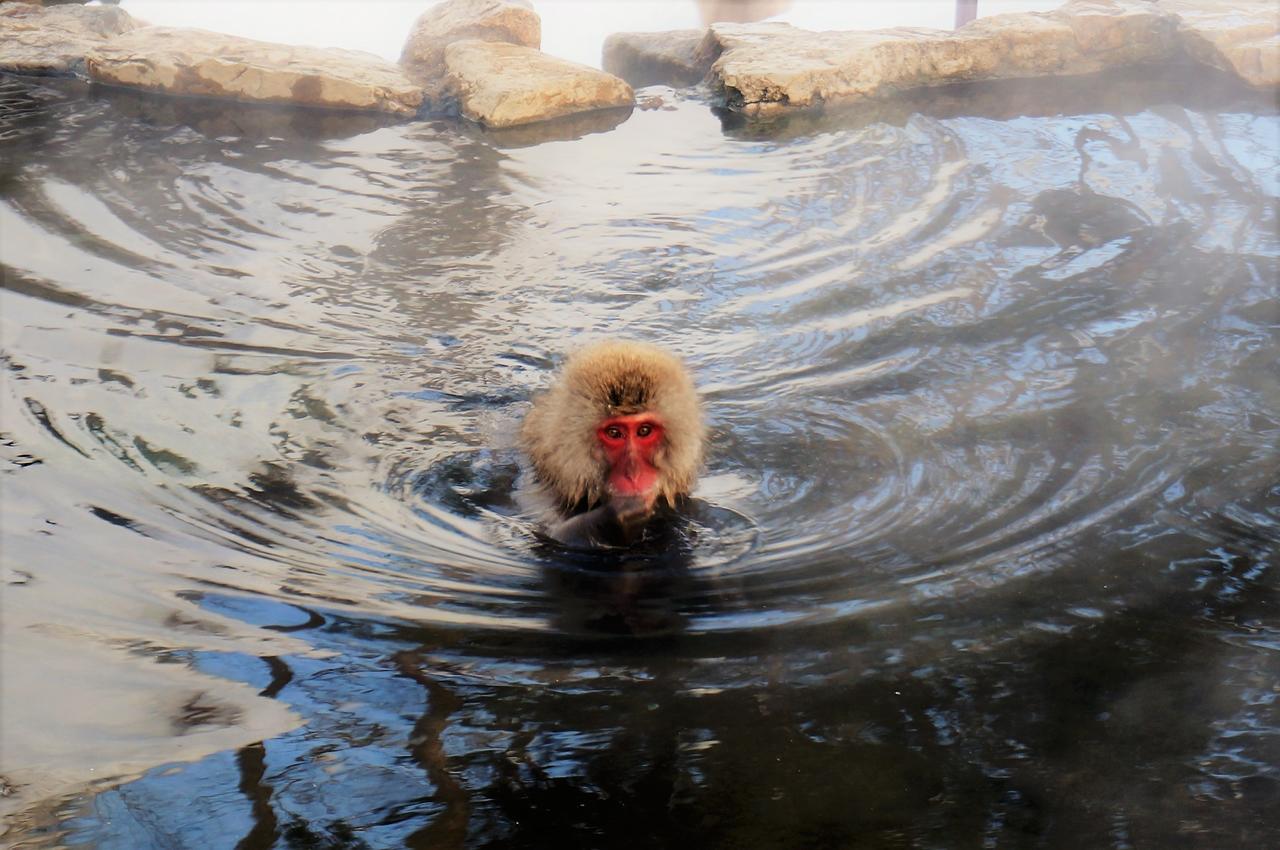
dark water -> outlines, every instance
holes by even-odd
[[[1280,237],[1277,233],[1280,125],[1272,102],[1206,74],[955,89],[831,118],[741,127],[674,93],[605,134],[568,126],[504,137],[442,123],[403,124],[144,98],[10,77],[0,81],[0,237],[3,241],[5,670],[8,840],[15,847],[189,848],[476,847],[1262,848],[1280,843]],[[601,333],[650,338],[684,354],[704,390],[714,440],[696,505],[661,544],[622,558],[580,558],[540,546],[508,495],[521,463],[511,438],[529,398],[571,346]]]

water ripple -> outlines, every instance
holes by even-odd
[[[913,662],[926,667],[1021,642],[1106,628],[1113,612],[1162,598],[1176,585],[1280,560],[1280,360],[1277,217],[1274,109],[1187,104],[1172,96],[1052,116],[938,109],[726,134],[698,102],[638,114],[611,133],[512,148],[449,124],[378,125],[358,116],[311,118],[304,133],[277,112],[117,99],[82,102],[78,88],[0,84],[1,220],[6,472],[5,550],[23,627],[56,624],[123,645],[221,651],[227,641],[310,641],[317,652],[347,652],[326,630],[436,637],[430,666],[447,686],[519,689],[552,680],[559,693],[613,694],[651,676],[635,658],[579,660],[581,640],[679,640],[681,698],[707,699],[767,683],[760,647],[776,646],[789,679],[803,686]],[[515,496],[526,474],[513,437],[530,398],[574,344],[613,333],[649,338],[686,356],[706,397],[712,441],[702,483],[685,515],[667,518],[635,552],[582,555],[547,545]],[[1269,729],[1252,695],[1224,728]],[[1273,629],[1261,624],[1223,639],[1274,650]],[[1208,744],[1217,770],[1245,772],[1223,744]]]

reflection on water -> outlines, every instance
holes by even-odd
[[[953,89],[849,115],[740,127],[671,91],[610,133],[511,139],[445,123],[380,124],[369,119],[129,97],[64,83],[0,80],[5,616],[4,765],[14,846],[119,848],[493,846],[1264,847],[1280,838],[1276,564],[1280,559],[1280,311],[1275,108],[1199,70],[1194,86],[1181,79],[1105,79]],[[512,435],[530,396],[576,341],[611,332],[652,339],[684,354],[704,387],[714,443],[695,504],[644,547],[621,556],[575,555],[544,545],[509,497],[521,468]]]

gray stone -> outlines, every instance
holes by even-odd
[[[45,8],[28,3],[4,3],[0,8],[0,70],[26,74],[71,74],[82,70],[85,53],[110,38],[137,28],[138,24],[122,9],[112,6],[89,7],[72,5]]]
[[[85,59],[89,76],[96,81],[180,95],[193,95],[247,101],[387,112],[404,115],[415,115],[423,94],[398,66],[370,54],[346,50],[288,46],[193,29],[150,27],[124,34],[91,50]]]
[[[518,0],[446,0],[425,11],[414,23],[401,55],[400,62],[413,81],[423,89],[429,106],[440,109],[446,105],[449,93],[445,90],[445,48],[454,41],[473,40],[510,43],[536,49],[541,45],[541,21],[531,6]]]
[[[622,78],[635,87],[657,84],[677,86],[691,85],[700,82],[710,69],[712,58],[699,55],[698,48],[707,31],[690,29],[666,32],[637,32],[612,34],[605,41],[602,54],[602,65],[604,70]]]
[[[460,110],[465,117],[493,128],[511,127],[599,109],[634,106],[634,92],[625,81],[597,69],[549,56],[528,47],[498,42],[466,40],[450,44],[445,51],[448,87],[456,96]]]

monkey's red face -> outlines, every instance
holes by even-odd
[[[650,412],[631,415],[612,417],[601,423],[597,431],[597,436],[609,465],[608,484],[612,496],[642,497],[649,506],[656,497],[659,477],[655,462],[655,455],[662,444],[664,427],[661,421]]]

